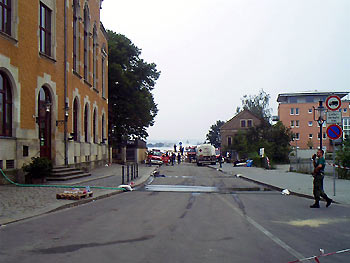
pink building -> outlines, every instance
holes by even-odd
[[[319,107],[319,101],[323,101],[323,106],[326,107],[325,102],[327,97],[331,95],[338,95],[342,100],[342,104],[339,110],[342,114],[343,137],[350,136],[350,115],[349,100],[344,100],[344,97],[350,93],[348,92],[305,92],[301,93],[287,93],[279,94],[277,102],[279,102],[278,113],[279,120],[282,121],[285,126],[290,127],[296,138],[291,143],[291,145],[300,149],[315,149],[319,147],[320,143],[320,128],[318,124],[314,119],[314,108]],[[326,121],[323,125],[322,130],[323,148],[329,151],[333,151],[333,141],[327,138],[326,130],[328,125]]]

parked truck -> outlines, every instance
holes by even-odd
[[[209,144],[201,144],[203,145],[199,145],[196,149],[196,161],[198,166],[205,164],[210,164],[215,165],[216,163],[216,156],[215,147]]]

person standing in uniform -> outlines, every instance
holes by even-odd
[[[171,161],[173,167],[174,165],[176,156],[174,152],[173,152],[171,156]]]
[[[181,153],[179,152],[177,156],[178,162],[179,165],[181,162]]]
[[[309,207],[312,208],[320,208],[319,201],[320,201],[320,197],[323,197],[326,201],[326,207],[329,207],[333,201],[333,200],[328,197],[325,193],[323,187],[324,172],[325,164],[324,152],[322,149],[318,149],[317,154],[312,155],[314,169],[313,176],[314,177],[313,184],[313,193],[315,201],[315,203]]]

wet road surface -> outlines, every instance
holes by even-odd
[[[159,174],[165,177],[155,177],[150,184],[133,191],[70,209],[35,218],[0,228],[0,262],[74,262],[78,261],[91,262],[209,262],[287,262],[300,258],[319,254],[320,248],[330,252],[348,248],[350,237],[350,213],[348,207],[338,205],[314,210],[309,208],[310,200],[292,196],[285,196],[275,191],[269,191],[260,186],[206,167],[199,167],[189,164],[174,165],[159,168]],[[345,253],[323,258],[319,262],[350,262],[350,255]]]

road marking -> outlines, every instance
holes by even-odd
[[[349,222],[350,220],[350,219],[346,218],[322,218],[318,219],[314,219],[298,220],[293,220],[284,222],[280,221],[276,221],[274,222],[279,223],[286,224],[299,227],[303,227],[306,226],[315,228],[319,227],[323,225],[339,223],[345,222]]]
[[[248,216],[242,213],[240,209],[234,206],[231,202],[219,195],[216,196],[220,199],[241,216],[245,218],[249,223],[264,234],[274,242],[278,245],[284,249],[289,253],[295,257],[300,260],[301,259],[305,258],[303,255],[292,248],[280,239],[279,238],[275,236],[270,232],[254,220]]]

